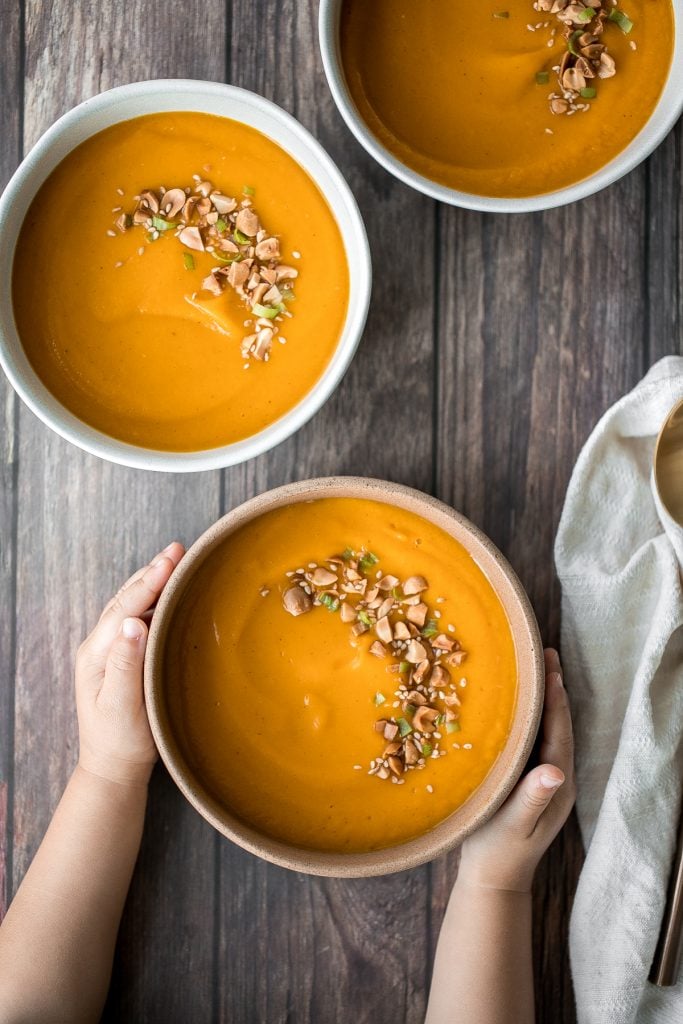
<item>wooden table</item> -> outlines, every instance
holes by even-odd
[[[62,113],[88,96],[123,82],[169,76],[227,81],[258,91],[293,113],[323,142],[352,185],[367,225],[376,270],[372,310],[360,350],[338,393],[296,437],[243,467],[191,477],[148,474],[107,464],[80,452],[46,429],[2,382],[0,514],[0,659],[0,766],[5,814],[3,901],[15,889],[38,845],[76,757],[76,727],[72,692],[73,654],[118,582],[173,537],[189,543],[226,510],[261,490],[295,479],[335,473],[381,476],[431,491],[466,514],[489,534],[511,560],[531,595],[547,643],[558,639],[559,591],[553,569],[552,544],[568,479],[579,449],[600,415],[662,355],[681,351],[681,134],[678,128],[648,162],[606,192],[575,206],[530,216],[486,216],[438,205],[394,181],[360,149],[337,115],[324,79],[317,47],[317,4],[291,0],[94,3],[83,0],[4,0],[0,14],[0,179],[4,182],[41,133]],[[159,768],[153,781],[143,848],[123,921],[106,1020],[195,1024],[206,1022],[421,1022],[436,937],[457,864],[457,853],[407,874],[365,881],[318,880],[270,867],[223,840],[192,810]],[[569,1024],[575,1019],[566,951],[568,913],[583,855],[573,817],[537,874],[534,935],[540,1024]]]

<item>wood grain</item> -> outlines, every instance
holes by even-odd
[[[573,207],[525,217],[487,216],[437,205],[390,178],[355,143],[334,108],[320,67],[314,0],[185,0],[136,0],[129,4],[19,0],[3,5],[0,38],[0,179],[6,179],[22,153],[57,116],[87,96],[121,82],[168,76],[226,80],[266,95],[298,117],[331,152],[353,189],[368,227],[375,271],[372,308],[364,338],[347,377],[320,413],[295,437],[243,467],[188,477],[145,474],[112,466],[79,452],[43,428],[2,384],[4,427],[0,441],[0,666],[0,794],[7,794],[6,866],[15,887],[32,857],[74,761],[76,738],[72,688],[73,653],[114,587],[174,536],[189,543],[222,512],[266,488],[306,476],[347,473],[385,477],[430,490],[476,521],[506,553],[529,591],[547,642],[558,640],[559,595],[551,549],[566,486],[578,452],[597,419],[661,354],[681,350],[683,276],[680,126],[647,164],[604,193]],[[185,803],[161,768],[153,778],[145,838],[122,925],[105,1021],[320,1023],[422,1021],[436,936],[457,867],[458,852],[408,874],[361,881],[312,879],[267,865],[221,839]],[[566,953],[568,913],[583,854],[573,818],[544,861],[536,883],[534,936],[539,1024],[572,1024],[575,1018]]]
[[[3,684],[0,688],[0,784],[2,788],[0,807],[1,856],[0,865],[0,920],[4,917],[11,888],[14,831],[12,819],[14,787],[14,692],[16,620],[15,609],[16,579],[16,539],[18,506],[17,473],[17,444],[18,400],[4,376],[0,373],[0,610],[0,662]],[[0,28],[0,96],[5,98],[0,107],[0,188],[4,186],[22,157],[23,79],[23,12],[18,1],[4,4]]]

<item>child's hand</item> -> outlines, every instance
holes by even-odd
[[[76,664],[76,692],[80,745],[79,764],[84,770],[114,782],[146,785],[157,756],[146,713],[143,692],[143,662],[147,639],[147,626],[142,617],[148,618],[160,594],[184,552],[182,545],[173,542],[149,564],[132,576],[105,608],[95,628],[79,649]]]
[[[508,799],[493,818],[464,842],[458,880],[488,888],[526,891],[530,889],[534,873],[540,859],[567,819],[575,800],[572,723],[558,655],[555,650],[547,649],[545,653],[546,685],[545,705],[542,725],[543,735],[540,758],[543,763],[527,774],[518,784]]]

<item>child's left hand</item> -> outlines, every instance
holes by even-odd
[[[184,554],[183,546],[175,541],[130,578],[106,606],[96,627],[79,648],[76,664],[76,692],[80,745],[79,766],[87,772],[120,784],[147,785],[157,755],[146,712],[143,693],[143,663],[147,640],[147,626],[145,622],[173,571]]]

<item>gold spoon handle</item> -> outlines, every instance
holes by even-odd
[[[677,983],[683,945],[683,815],[681,815],[676,849],[670,877],[660,934],[649,977],[650,981],[659,986],[671,986]]]

